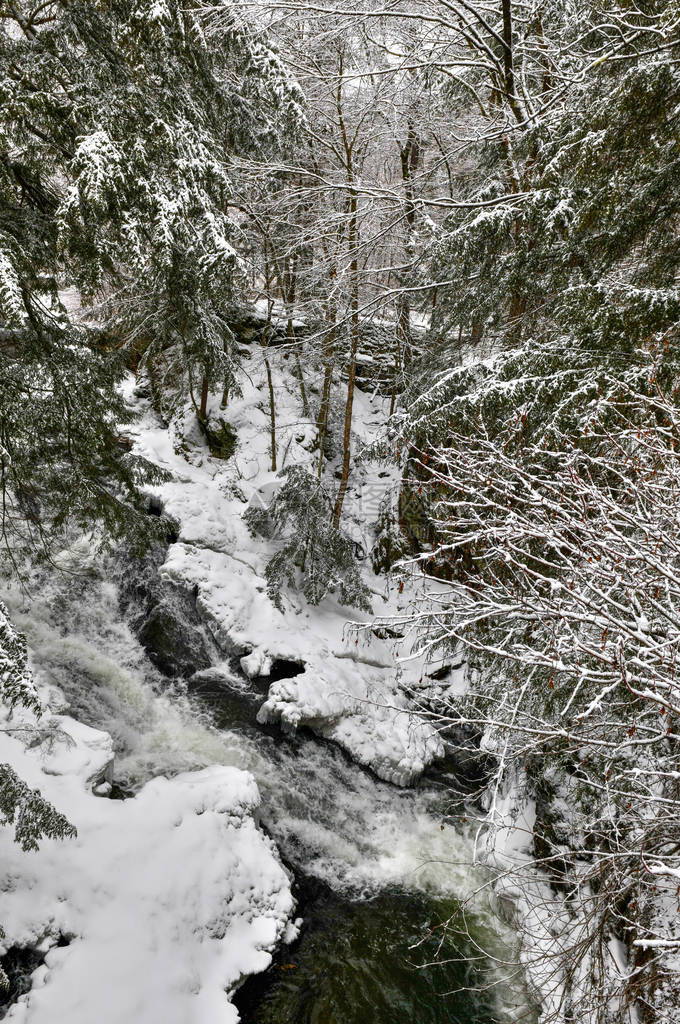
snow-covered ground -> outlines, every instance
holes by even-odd
[[[239,1018],[228,997],[245,975],[265,970],[278,943],[295,935],[290,879],[272,842],[258,828],[253,816],[260,798],[252,775],[234,767],[218,766],[149,781],[132,800],[118,801],[95,795],[92,787],[105,794],[113,754],[110,736],[58,712],[64,701],[57,689],[40,686],[47,710],[38,721],[28,712],[3,713],[0,730],[0,762],[11,764],[19,776],[51,802],[78,830],[77,839],[43,840],[37,852],[25,852],[14,842],[12,826],[0,827],[0,921],[6,933],[1,948],[30,947],[46,951],[45,962],[34,974],[32,989],[8,1010],[7,1020],[40,1024],[67,1021],[71,1024],[160,1024],[231,1024]]]
[[[126,772],[138,778],[214,761],[229,763],[146,782],[134,798],[119,802],[92,795],[92,782],[105,776],[113,753],[109,736],[65,716],[61,694],[52,688],[49,710],[40,723],[46,741],[34,744],[34,723],[13,719],[0,734],[0,761],[8,761],[78,827],[79,838],[60,843],[44,840],[38,853],[26,854],[12,843],[10,829],[0,831],[4,869],[0,878],[0,922],[7,928],[3,948],[37,946],[47,951],[45,964],[34,974],[32,990],[10,1010],[10,1019],[35,1024],[55,1020],[187,1024],[237,1020],[228,997],[243,976],[266,968],[274,946],[293,937],[291,887],[272,842],[256,827],[257,788],[247,768],[256,773],[267,801],[266,827],[282,849],[303,852],[305,870],[356,895],[393,883],[464,898],[475,885],[470,841],[443,819],[437,794],[401,793],[357,770],[339,754],[301,737],[296,761],[275,746],[266,755],[250,738],[219,733],[192,721],[162,693],[149,691],[135,658],[143,652],[125,624],[116,622],[117,590],[84,546],[71,553],[92,586],[75,596],[77,613],[64,635],[68,614],[50,611],[64,599],[57,585],[42,586],[29,602],[11,590],[12,617],[30,637],[35,675],[41,685],[77,670],[80,688],[90,682],[94,692],[82,705],[92,722],[116,733],[117,718],[125,723],[116,747],[123,747]],[[262,571],[277,542],[252,538],[241,518],[248,503],[277,482],[268,465],[264,379],[250,366],[242,398],[231,401],[227,415],[240,440],[235,457],[225,463],[209,457],[191,411],[167,430],[128,380],[128,393],[142,415],[135,429],[136,449],[170,471],[170,480],[157,489],[167,512],[179,522],[179,539],[169,548],[162,573],[196,592],[198,607],[225,652],[239,655],[245,675],[264,681],[277,658],[301,662],[301,674],[271,683],[259,717],[291,729],[307,724],[390,782],[409,783],[444,749],[435,729],[413,716],[404,688],[417,685],[428,669],[420,659],[400,663],[398,650],[367,628],[356,631],[346,626],[357,615],[328,597],[314,609],[293,592],[286,592],[283,614],[268,599]],[[279,365],[279,465],[312,464],[312,425],[296,418],[295,384]],[[366,550],[372,542],[370,524],[393,474],[363,466],[354,472],[345,522]],[[382,399],[357,394],[357,445],[371,441],[384,418]],[[365,578],[373,591],[375,613],[396,615],[413,594],[385,593],[366,560]],[[492,947],[499,934],[480,899],[480,913]],[[524,1006],[522,993],[503,988],[508,1004]]]
[[[356,761],[373,769],[382,778],[403,785],[411,782],[445,751],[437,730],[414,715],[403,689],[418,682],[425,668],[420,659],[402,664],[392,642],[380,638],[370,629],[348,629],[348,620],[365,624],[372,619],[327,597],[315,608],[293,591],[287,591],[282,612],[268,598],[263,570],[278,541],[252,537],[241,517],[251,501],[267,501],[280,478],[270,470],[267,392],[264,367],[253,358],[242,380],[243,396],[231,399],[224,415],[238,435],[236,455],[225,462],[209,457],[191,406],[167,429],[137,392],[131,376],[127,392],[142,416],[132,431],[136,451],[171,473],[170,480],[156,489],[166,512],[179,523],[179,539],[170,547],[161,573],[197,595],[197,605],[222,650],[241,655],[246,673],[266,679],[272,662],[280,659],[301,663],[301,674],[273,682],[260,712],[260,721],[279,722],[288,731],[304,725],[342,746]],[[294,463],[313,468],[318,456],[312,449],[316,427],[300,416],[296,382],[279,351],[270,353],[276,381],[279,472]],[[363,465],[354,469],[345,506],[345,528],[366,551],[371,546],[370,525],[377,518],[380,501],[394,476],[382,467]],[[355,451],[374,440],[386,417],[385,399],[357,392],[354,405]],[[365,580],[373,592],[374,610],[382,616],[398,612],[409,596],[386,591],[384,581],[375,576],[365,560]],[[213,396],[212,414],[221,415]]]
[[[625,945],[611,933],[605,944],[605,956],[600,960],[593,945],[589,903],[595,899],[587,881],[581,880],[577,900],[564,895],[566,890],[552,886],[544,865],[536,865],[534,830],[545,826],[537,817],[537,804],[517,766],[509,769],[499,786],[490,787],[486,795],[487,816],[477,855],[479,862],[487,865],[494,871],[493,892],[500,914],[518,934],[518,958],[524,970],[526,980],[540,1008],[539,1024],[564,1024],[574,1020],[579,1007],[595,1013],[587,998],[592,991],[592,979],[599,975],[604,988],[610,989],[608,1020],[639,1024],[640,1017],[634,1004],[622,1004],[619,992],[631,974]],[[569,799],[569,782],[556,771],[549,778],[563,794],[557,801],[559,814],[567,821],[573,821],[576,799]],[[566,843],[562,852],[572,865],[570,879],[577,882],[578,859]],[[678,1018],[658,1015],[659,1022]],[[574,823],[574,843],[578,831]]]

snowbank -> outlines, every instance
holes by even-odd
[[[0,762],[9,762],[28,784],[39,789],[78,829],[78,839],[63,841],[42,840],[39,852],[25,853],[14,843],[12,827],[0,827],[0,921],[6,933],[2,948],[31,946],[47,951],[45,962],[35,973],[33,988],[10,1009],[6,1019],[23,1024],[52,1024],[57,1020],[77,1024],[234,1024],[239,1016],[227,997],[245,976],[267,968],[275,945],[294,934],[290,921],[294,907],[289,878],[271,841],[258,829],[253,816],[260,797],[252,775],[235,768],[220,766],[151,781],[132,800],[118,801],[93,796],[90,785],[100,783],[112,759],[111,737],[64,716],[48,713],[38,723],[45,739],[39,743],[30,717],[4,719],[0,736]],[[57,947],[61,936],[70,943]]]
[[[260,722],[280,722],[284,729],[293,731],[301,724],[309,726],[320,735],[339,744],[358,762],[371,768],[382,778],[402,786],[412,783],[434,759],[443,756],[443,745],[437,733],[424,721],[414,717],[409,703],[401,693],[386,685],[385,673],[371,666],[352,660],[329,656],[326,660],[314,659],[301,675],[274,683],[257,717]]]
[[[295,592],[287,591],[281,613],[267,596],[264,569],[276,546],[276,539],[252,538],[241,517],[247,506],[275,488],[276,475],[270,471],[269,436],[265,400],[267,390],[263,367],[249,366],[242,397],[231,399],[226,414],[239,439],[235,456],[225,462],[209,457],[190,406],[178,422],[163,428],[146,403],[135,395],[132,377],[128,383],[130,401],[136,402],[142,417],[134,430],[135,450],[171,473],[171,481],[155,489],[166,510],[179,524],[179,540],[170,546],[162,572],[167,579],[196,595],[196,605],[222,651],[245,657],[246,672],[266,678],[272,664],[281,659],[300,663],[303,674],[273,683],[259,716],[261,722],[279,722],[288,732],[302,725],[341,745],[357,762],[369,767],[383,779],[403,785],[413,782],[432,761],[444,755],[444,746],[433,726],[412,716],[413,706],[404,690],[417,684],[424,668],[418,660],[407,667],[400,665],[393,644],[378,639],[367,629],[359,640],[346,624],[359,613],[337,603],[330,595],[314,608]],[[291,385],[280,353],[269,353],[276,382],[279,469],[292,464],[313,465],[317,454],[310,450],[315,431],[312,422],[299,419],[297,395],[286,390]],[[347,527],[366,550],[369,545],[370,524],[377,516],[379,501],[390,481],[386,472],[356,467],[345,502]],[[384,418],[383,399],[357,392],[355,403],[356,443],[372,441]],[[396,610],[396,596],[376,592],[378,581],[366,561],[365,578],[382,615]]]
[[[579,888],[578,897],[569,899],[567,886],[552,886],[544,865],[537,864],[533,833],[546,828],[546,822],[521,773],[511,767],[500,787],[492,787],[487,793],[487,827],[480,859],[494,870],[493,893],[501,915],[517,931],[519,960],[523,966],[527,983],[540,1010],[538,1024],[568,1024],[578,1012],[595,1013],[591,997],[594,979],[609,990],[608,1005],[612,1020],[640,1024],[635,1006],[622,1004],[619,994],[622,986],[631,976],[625,945],[611,934],[606,943],[606,955],[601,961],[596,948],[592,948],[592,925],[590,905],[594,895],[585,881],[579,878],[578,858],[566,843],[562,851],[572,865],[566,879]],[[565,821],[573,820],[575,805],[560,798],[558,802]],[[555,771],[551,780],[566,793],[565,780]]]

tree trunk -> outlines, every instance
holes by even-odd
[[[334,303],[329,301],[327,309],[329,322],[331,325],[324,341],[324,351],[323,355],[324,367],[324,375],[321,401],[317,423],[319,451],[319,458],[317,476],[321,480],[325,444],[327,433],[332,382],[333,360],[335,346],[336,324],[336,313]]]
[[[418,168],[420,157],[420,144],[413,121],[409,120],[405,145],[400,145],[400,157],[405,199],[405,225],[406,231],[405,248],[406,265],[412,264],[415,259],[415,240],[414,236],[416,215],[414,178]],[[412,355],[412,340],[410,318],[410,298],[408,292],[402,292],[397,299],[397,327],[400,337],[401,360],[405,369],[409,365]]]
[[[512,32],[512,0],[502,0],[503,25],[504,87],[505,94],[510,107],[518,122],[522,122],[522,111],[515,91],[514,60]]]
[[[204,375],[202,379],[200,408],[199,411],[199,418],[201,422],[205,422],[207,417],[207,404],[209,392],[209,381],[208,377]]]
[[[157,376],[155,359],[151,356],[146,363],[146,367],[150,383],[151,399],[152,406],[156,412],[160,413],[162,408],[162,395]]]
[[[299,348],[296,342],[294,332],[293,321],[290,316],[287,323],[287,339],[289,343],[294,346],[295,352],[296,375],[297,375],[300,388],[300,394],[302,406],[302,413],[305,418],[310,417],[310,411],[306,391],[302,366],[300,359]]]
[[[264,245],[264,254],[265,290],[267,298],[267,319],[262,332],[262,346],[269,394],[270,416],[270,432],[271,466],[272,473],[277,470],[276,415],[275,408],[275,397],[270,364],[267,354],[268,341],[270,336],[273,301],[271,294],[271,288],[273,276],[271,272],[268,255],[268,246],[265,238]]]
[[[349,247],[352,257],[350,263],[351,297],[350,348],[343,439],[343,457],[340,484],[333,514],[333,522],[336,530],[339,526],[343,504],[348,485],[351,453],[351,428],[356,369],[356,360],[359,336],[359,292],[357,246],[357,195],[353,191],[350,196]]]
[[[393,414],[395,407],[399,376],[401,372],[401,341],[399,323],[397,323],[397,329],[395,333],[395,341],[394,362],[391,394],[389,416]]]
[[[343,457],[340,483],[333,514],[333,522],[335,529],[339,528],[343,504],[348,485],[351,454],[351,428],[356,369],[356,360],[359,336],[359,278],[358,255],[358,198],[355,186],[353,160],[353,142],[349,141],[344,118],[342,103],[343,60],[341,53],[339,63],[339,74],[336,98],[336,107],[344,150],[348,189],[348,251],[350,258],[350,345],[347,392],[343,436]]]
[[[298,255],[297,251],[293,254],[292,263],[287,256],[282,264],[274,257],[274,267],[281,296],[288,310],[286,337],[287,344],[294,350],[294,357],[297,377],[299,383],[303,417],[307,418],[310,414],[309,405],[304,380],[304,376],[298,347],[295,336],[292,313],[297,291],[297,277]]]
[[[353,324],[349,367],[343,438],[343,458],[340,484],[333,514],[333,522],[336,529],[339,527],[344,499],[347,490],[350,470],[352,413],[356,370],[357,335]]]
[[[266,371],[269,394],[270,410],[270,437],[271,459],[271,471],[275,472],[277,468],[276,431],[275,400],[271,370],[270,364],[266,353],[264,359]]]

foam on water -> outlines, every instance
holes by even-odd
[[[61,556],[65,574],[51,569],[34,570],[25,589],[0,580],[0,598],[7,604],[13,621],[27,635],[34,672],[38,681],[57,685],[64,693],[74,717],[112,734],[116,750],[116,778],[126,785],[139,785],[158,774],[169,774],[217,763],[234,765],[253,772],[262,794],[261,818],[287,862],[352,897],[372,895],[393,887],[424,892],[440,898],[466,898],[484,879],[472,870],[472,842],[445,820],[446,792],[432,785],[404,791],[380,781],[348,760],[340,750],[304,735],[289,740],[255,727],[255,702],[250,726],[230,728],[229,713],[192,697],[181,685],[171,685],[151,664],[120,611],[117,588],[108,567],[97,566],[84,543]],[[474,901],[477,934],[502,956],[505,948],[502,932],[482,896]]]
[[[78,547],[61,556],[68,569],[68,574],[43,569],[33,571],[24,587],[0,578],[0,597],[6,604],[14,623],[27,635],[32,668],[38,682],[56,685],[64,693],[73,716],[112,735],[116,752],[116,777],[127,783],[139,784],[158,774],[170,774],[215,763],[241,765],[242,751],[230,733],[222,734],[206,726],[194,716],[179,686],[176,690],[154,669],[120,611],[117,587],[103,568],[96,569],[89,552]]]
[[[192,700],[181,685],[172,685],[152,666],[119,609],[118,591],[109,571],[96,565],[84,542],[61,555],[62,573],[44,569],[34,571],[25,588],[3,583],[0,593],[15,623],[28,637],[33,669],[38,681],[55,684],[63,691],[75,717],[112,734],[116,750],[116,777],[129,784],[139,784],[151,777],[215,763],[235,765],[254,772],[262,794],[262,819],[291,861],[304,861],[304,868],[334,885],[362,889],[398,882],[453,893],[469,888],[470,849],[461,835],[441,820],[445,799],[437,790],[402,791],[378,780],[356,766],[334,747],[305,737],[283,742],[255,728],[234,730],[214,712]]]

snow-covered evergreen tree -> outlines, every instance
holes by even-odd
[[[236,154],[271,152],[299,118],[299,93],[275,55],[229,4],[179,3],[174,0],[119,0],[38,4],[22,1],[3,10],[0,36],[0,478],[3,494],[2,530],[6,542],[20,531],[32,546],[47,542],[44,526],[48,509],[53,527],[72,517],[81,525],[102,516],[109,530],[130,533],[134,527],[135,476],[139,469],[120,446],[118,435],[127,415],[115,388],[122,369],[118,348],[132,348],[148,361],[153,381],[197,397],[209,382],[233,381],[236,355],[227,321],[229,304],[238,295],[239,261],[235,246],[238,228],[229,208],[234,195],[229,164]],[[78,324],[59,300],[59,290],[73,285],[97,310],[87,315],[88,329]]]
[[[680,162],[673,127],[677,109],[678,71],[668,57],[679,39],[676,6],[661,2],[634,14],[626,4],[605,9],[556,4],[548,21],[540,21],[544,74],[538,57],[525,84],[536,88],[526,101],[533,113],[511,134],[494,134],[480,146],[479,165],[462,199],[471,206],[455,213],[445,225],[435,254],[434,275],[449,282],[440,289],[431,332],[439,341],[436,356],[417,386],[442,425],[447,417],[475,421],[475,406],[481,402],[487,429],[492,415],[500,422],[521,414],[520,432],[531,433],[552,423],[569,430],[601,387],[602,373],[629,374],[674,347],[680,311],[676,278],[680,256],[677,233]],[[492,353],[501,353],[490,373],[484,365],[446,377],[452,362],[479,363]],[[453,396],[471,395],[472,400],[459,409]]]
[[[542,25],[545,61],[522,78],[525,116],[486,133],[462,208],[444,224],[431,269],[442,285],[431,329],[432,352],[417,368],[392,429],[407,491],[425,493],[435,542],[415,557],[418,570],[437,577],[430,616],[419,606],[403,618],[418,625],[424,650],[440,646],[467,659],[471,693],[439,707],[444,719],[484,730],[486,749],[496,757],[495,794],[512,784],[523,786],[544,808],[528,842],[537,863],[520,876],[524,887],[537,864],[549,882],[543,916],[571,923],[553,947],[565,984],[563,1010],[596,1021],[621,1020],[636,1000],[655,1022],[677,1017],[676,930],[666,909],[677,877],[676,695],[677,451],[680,316],[678,218],[680,158],[674,126],[680,92],[677,65],[670,58],[680,39],[676,5],[661,2],[642,10],[626,5],[556,5]],[[629,964],[618,973],[605,964],[614,939],[626,947]],[[539,940],[543,960],[550,929]]]
[[[251,531],[272,537],[283,543],[267,564],[265,572],[270,597],[278,608],[282,609],[282,589],[285,584],[300,590],[310,604],[316,605],[329,593],[335,593],[339,603],[370,611],[369,591],[362,579],[356,558],[355,546],[350,538],[332,523],[332,499],[315,475],[300,466],[292,466],[283,472],[284,481],[268,507],[251,507],[245,514],[244,518]]]

